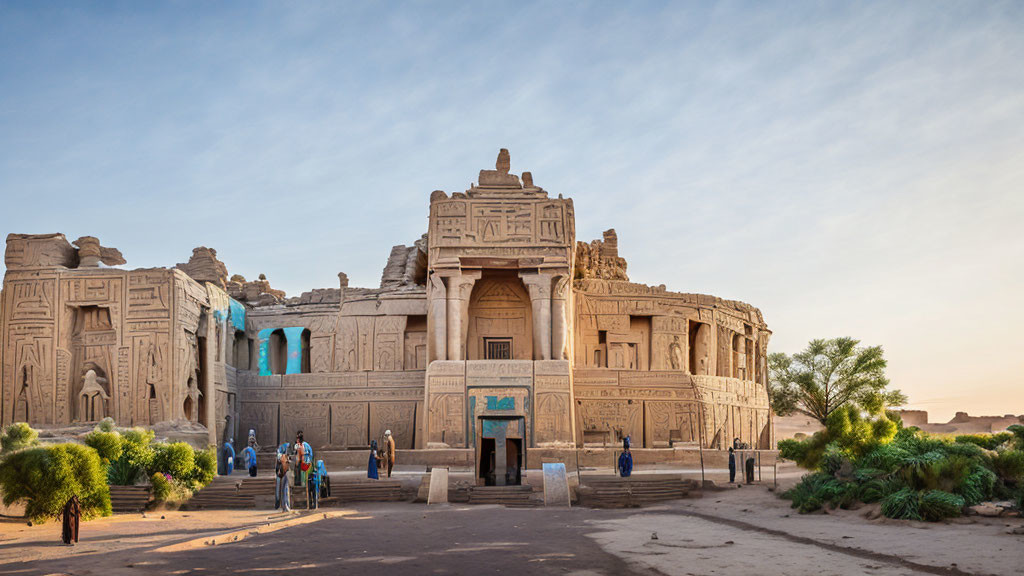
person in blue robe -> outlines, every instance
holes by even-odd
[[[246,447],[243,451],[244,464],[249,473],[250,477],[257,477],[257,462],[256,453],[253,447],[251,445]]]
[[[372,440],[371,443],[368,467],[368,478],[375,479],[379,479],[377,458],[378,452],[377,444],[376,440]]]
[[[323,460],[318,460],[316,465],[320,483],[320,498],[330,497],[330,478],[328,474]]]
[[[628,436],[624,439],[623,448],[623,452],[620,456],[618,462],[618,469],[621,477],[630,477],[633,465],[633,461],[630,449],[630,439]]]
[[[233,439],[229,439],[225,444],[223,448],[224,470],[224,475],[229,475],[233,474],[235,453],[233,446]]]

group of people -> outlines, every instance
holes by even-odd
[[[368,464],[367,477],[371,479],[380,479],[380,469],[385,469],[387,478],[391,477],[396,458],[396,447],[394,439],[390,430],[386,430],[382,440],[383,446],[379,448],[376,440],[371,441],[370,451]]]
[[[318,506],[319,498],[330,496],[330,480],[323,460],[314,461],[313,450],[309,443],[304,440],[303,432],[299,430],[294,443],[284,443],[278,446],[275,465],[276,484],[275,495],[275,509],[291,510],[290,485],[307,487],[307,507],[314,509]],[[390,479],[396,460],[396,444],[391,430],[386,430],[378,445],[377,439],[371,442],[367,474],[368,478],[379,479],[383,473]],[[255,430],[249,430],[248,446],[242,452],[245,467],[252,478],[257,476],[257,453],[260,447],[256,440]],[[222,447],[223,464],[222,471],[226,476],[234,473],[236,455],[232,438]]]
[[[278,447],[275,468],[276,481],[275,500],[275,509],[281,509],[286,512],[291,510],[289,472],[291,471],[294,478],[294,485],[299,487],[306,486],[306,499],[307,509],[318,509],[320,497],[330,497],[330,479],[323,460],[314,460],[312,447],[304,439],[302,431],[298,431],[294,444],[283,443]],[[295,459],[295,464],[290,463],[293,455]]]

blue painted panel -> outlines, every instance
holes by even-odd
[[[244,305],[234,299],[230,299],[229,304],[229,315],[232,326],[237,331],[244,331],[245,329],[246,310]]]
[[[487,402],[486,406],[487,410],[515,410],[515,397],[503,397],[499,398],[496,396],[485,396]]]
[[[482,438],[492,438],[497,439],[502,438],[506,438],[508,426],[510,422],[509,420],[482,419]]]
[[[269,343],[271,334],[276,328],[269,328],[259,331],[257,336],[258,352],[258,374],[262,376],[271,375],[269,363]]]
[[[287,357],[286,374],[296,374],[301,373],[302,359],[301,337],[302,333],[305,329],[304,327],[288,327],[283,329],[287,343]]]

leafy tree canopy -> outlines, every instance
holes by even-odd
[[[889,382],[885,375],[886,362],[881,346],[862,347],[859,340],[847,337],[812,340],[805,350],[789,356],[783,353],[769,354],[769,389],[772,407],[776,414],[783,416],[795,413],[802,413],[826,425],[831,415],[838,409],[851,405],[880,416],[887,406],[898,406],[906,403],[906,397],[897,390],[887,390]]]

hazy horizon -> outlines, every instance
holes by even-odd
[[[536,185],[575,200],[577,240],[588,241],[615,227],[631,281],[747,302],[760,308],[773,334],[769,350],[794,353],[815,337],[851,336],[886,349],[892,383],[911,397],[907,408],[928,410],[933,421],[947,421],[956,410],[978,415],[1024,414],[1024,356],[1020,355],[1024,284],[1024,40],[1024,4],[935,2],[842,5],[807,3],[640,3],[627,6],[565,3],[338,5],[308,3],[42,4],[7,2],[0,6],[0,233],[91,235],[123,252],[129,268],[176,265],[200,245],[215,248],[230,272],[253,279],[261,273],[291,297],[314,288],[337,287],[337,272],[346,271],[353,286],[377,286],[391,245],[410,244],[425,232],[430,191],[463,192],[504,146],[511,151],[512,172],[532,171]]]

